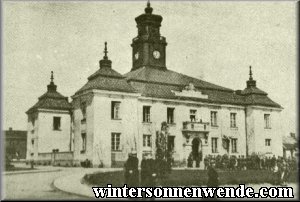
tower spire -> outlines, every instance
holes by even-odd
[[[252,75],[253,77],[252,70],[252,66],[249,66],[249,80],[247,82],[247,88],[256,87],[256,82],[253,78]]]
[[[252,67],[250,65],[249,70],[249,76],[250,74],[249,80],[253,80],[252,73]]]
[[[105,44],[104,53],[105,54],[103,58],[107,60],[108,59],[107,52],[108,54],[107,47],[107,42],[103,43]]]
[[[105,40],[104,46],[105,44],[104,50],[104,54],[103,59],[99,61],[100,69],[103,68],[111,68],[111,64],[112,64],[111,60],[109,60],[107,55],[108,53],[107,47],[107,43]]]
[[[148,0],[147,3],[147,7],[145,9],[145,13],[148,14],[152,14],[153,8],[151,7],[150,0]]]
[[[54,80],[53,71],[51,71],[51,76],[50,80],[51,78],[51,83],[54,83]]]
[[[57,87],[54,83],[54,74],[52,70],[51,73],[50,81],[51,79],[50,83],[47,87],[48,91],[53,91],[51,92],[56,91]]]

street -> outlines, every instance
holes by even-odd
[[[69,194],[56,189],[51,183],[57,178],[71,173],[69,169],[64,169],[60,171],[41,173],[31,173],[23,174],[3,175],[3,199],[9,199],[9,200],[13,199],[34,200],[40,199],[46,200],[44,199],[51,200],[58,200],[56,199],[66,200],[70,199],[75,200],[85,200],[89,198],[87,198],[73,194]]]

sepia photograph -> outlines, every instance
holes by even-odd
[[[1,0],[1,120],[1,200],[205,200],[299,200],[299,142],[297,108],[298,73],[297,50],[298,36],[298,4],[294,1],[198,1],[187,0],[85,1],[33,1]]]

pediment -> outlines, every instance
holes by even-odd
[[[189,84],[189,85],[185,87],[182,91],[171,91],[176,95],[174,96],[185,97],[191,97],[195,98],[208,99],[208,95],[203,94],[200,90],[196,89],[192,83]]]

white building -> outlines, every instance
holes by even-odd
[[[128,155],[132,150],[136,150],[140,160],[144,153],[155,152],[155,140],[157,131],[160,131],[162,122],[167,122],[169,127],[168,149],[173,150],[175,163],[179,165],[186,165],[186,161],[191,151],[195,156],[200,153],[204,156],[209,154],[216,155],[248,155],[255,153],[282,156],[282,134],[280,124],[280,114],[282,107],[270,99],[265,92],[257,87],[250,68],[250,76],[245,89],[236,91],[201,80],[175,72],[166,67],[166,38],[160,35],[161,16],[152,14],[153,10],[148,2],[145,13],[135,18],[138,29],[138,36],[132,40],[132,69],[123,76],[112,68],[112,62],[108,59],[106,43],[104,56],[100,63],[100,68],[88,78],[88,82],[72,96],[72,111],[67,103],[62,103],[62,108],[42,110],[37,107],[34,113],[28,112],[28,132],[29,144],[34,136],[39,144],[34,145],[36,157],[38,153],[49,152],[57,148],[61,151],[68,151],[72,152],[74,163],[78,164],[88,158],[95,167],[102,163],[105,167],[122,166]],[[54,128],[55,117],[60,117],[61,123],[61,135],[56,136],[57,132]],[[32,119],[35,115],[37,124],[34,134],[30,135],[32,128]]]

